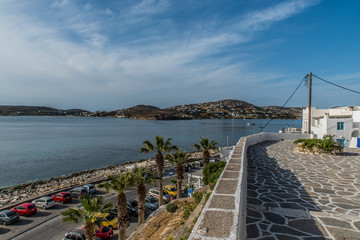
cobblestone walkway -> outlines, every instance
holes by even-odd
[[[274,239],[287,240],[304,239],[309,240],[332,239],[360,239],[360,149],[345,149],[345,156],[331,156],[307,155],[295,152],[291,141],[272,142],[268,141],[249,147],[248,152],[248,178],[247,233],[248,239],[256,239],[269,240]]]

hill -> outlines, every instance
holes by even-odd
[[[117,110],[114,117],[135,119],[156,120],[194,119],[216,119],[223,118],[227,119],[238,118],[281,118],[290,119],[301,118],[302,108],[285,108],[280,111],[280,107],[275,106],[263,107],[259,107],[244,101],[228,99],[220,101],[194,104],[180,105],[162,109],[151,106],[142,107],[145,105],[140,105],[130,108]]]
[[[26,115],[33,116],[77,116],[100,117],[111,117],[137,119],[150,120],[164,120],[197,119],[233,119],[240,118],[255,119],[259,118],[264,119],[274,118],[283,119],[300,119],[301,117],[302,109],[293,107],[286,108],[282,108],[278,106],[271,106],[259,107],[244,101],[229,99],[220,101],[173,106],[168,108],[161,109],[157,107],[149,105],[138,105],[124,109],[109,111],[101,111],[91,112],[80,109],[72,109],[64,110],[41,106],[0,106],[0,115],[5,116],[22,116]]]

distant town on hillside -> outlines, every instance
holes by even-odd
[[[179,105],[162,109],[154,106],[146,105],[139,105],[129,108],[110,111],[99,111],[93,112],[80,109],[71,109],[65,110],[40,106],[0,106],[0,116],[71,116],[94,117],[106,117],[123,118],[149,120],[173,120],[196,119],[240,119],[244,118],[249,119],[267,119],[271,118],[280,119],[301,119],[302,108],[298,107],[289,107],[271,106],[259,107],[244,101],[229,99],[231,100],[225,100],[195,104]]]

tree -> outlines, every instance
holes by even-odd
[[[179,149],[175,146],[171,146],[170,142],[173,138],[169,138],[165,141],[163,136],[157,135],[155,138],[155,143],[153,144],[148,140],[144,141],[143,143],[144,147],[140,149],[140,153],[145,153],[156,152],[156,156],[155,158],[157,166],[158,175],[159,181],[159,205],[160,207],[163,203],[163,180],[164,158],[164,154]]]
[[[128,186],[130,185],[131,181],[131,175],[129,172],[125,172],[116,176],[112,175],[108,176],[108,181],[99,185],[100,188],[105,188],[108,192],[111,191],[115,191],[117,194],[117,200],[118,222],[118,226],[119,232],[118,239],[121,240],[125,240],[126,238],[126,228],[128,224],[129,221],[126,207],[127,203],[125,192]]]
[[[152,182],[154,180],[154,176],[151,173],[147,172],[147,171],[145,167],[137,167],[136,164],[132,171],[131,175],[131,179],[132,185],[137,185],[138,203],[138,223],[139,225],[143,223],[144,221],[145,212],[146,194],[146,189],[145,184],[148,183]]]
[[[65,217],[61,220],[64,222],[71,222],[78,223],[82,219],[83,223],[85,226],[85,235],[86,239],[92,240],[96,239],[95,229],[95,225],[99,225],[99,223],[94,216],[96,213],[101,212],[103,213],[108,212],[113,208],[113,204],[110,202],[106,202],[104,206],[102,206],[104,202],[104,198],[100,197],[94,198],[92,199],[88,196],[83,196],[80,200],[82,208],[74,207],[76,208],[70,208],[60,214]]]
[[[188,159],[190,155],[186,153],[181,151],[182,150],[177,150],[175,154],[171,154],[166,156],[166,158],[171,164],[175,165],[176,174],[177,182],[177,198],[181,198],[182,186],[182,181],[184,178],[184,170],[183,165]]]
[[[193,148],[195,148],[199,151],[202,151],[202,157],[204,165],[205,168],[208,164],[210,159],[210,154],[209,150],[213,150],[217,149],[216,144],[217,146],[217,142],[214,140],[213,140],[210,142],[208,138],[204,138],[200,137],[200,139],[199,144],[195,144],[194,143]]]

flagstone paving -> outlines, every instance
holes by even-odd
[[[247,239],[256,239],[269,240],[276,239],[283,240],[304,239],[309,240],[332,239],[360,239],[360,149],[346,149],[344,156],[320,155],[308,155],[295,152],[292,141],[271,142],[267,141],[248,147],[248,176],[247,209]]]

